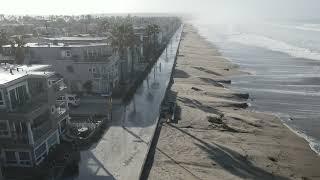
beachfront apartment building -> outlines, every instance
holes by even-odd
[[[32,167],[41,163],[45,158],[53,147],[60,143],[60,137],[66,130],[69,119],[68,107],[65,102],[57,102],[55,98],[65,95],[66,91],[66,87],[62,78],[50,70],[52,68],[48,65],[24,65],[18,66],[5,63],[0,63],[0,139],[1,165],[7,167]]]
[[[113,55],[112,49],[106,37],[70,37],[48,38],[46,43],[29,43],[25,44],[25,64],[49,64],[53,66],[54,71],[62,75],[65,79],[70,91],[73,92],[84,92],[89,90],[83,87],[89,83],[91,87],[90,90],[93,93],[107,94],[111,93],[113,88],[117,87],[119,79],[119,57]],[[8,45],[3,47],[3,54],[10,55],[12,48]]]

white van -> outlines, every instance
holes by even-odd
[[[67,103],[69,107],[72,106],[76,107],[80,105],[80,99],[77,95],[73,94],[66,94],[65,96],[61,96],[57,98],[57,102],[67,102]]]

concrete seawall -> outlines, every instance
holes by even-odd
[[[140,178],[150,146],[158,124],[159,116],[159,110],[170,80],[180,42],[181,33],[183,27],[181,27],[172,38],[167,47],[167,51],[163,52],[145,79],[137,89],[131,100],[127,103],[123,104],[116,104],[113,108],[112,116],[113,120],[108,130],[96,144],[88,150],[81,152],[81,160],[79,164],[79,175],[73,179],[79,180],[96,179],[126,179],[131,180]]]
[[[140,172],[139,179],[144,179],[146,176],[143,174],[146,169],[150,168],[152,167],[147,167],[146,162],[149,157],[150,150],[152,147],[152,145],[156,145],[154,141],[156,141],[155,138],[160,132],[159,125],[159,115],[158,114],[156,126],[152,134],[151,140],[148,144],[148,148],[147,152],[145,156],[143,165],[141,168]],[[183,26],[184,28],[183,24],[177,31],[172,40],[176,39],[178,42],[177,50],[176,48],[175,51],[174,62],[172,66],[170,76],[170,80],[172,77],[173,71],[175,67],[178,53],[179,53],[179,50],[181,38],[183,31]],[[170,81],[167,83],[166,84],[166,90],[162,97],[162,102],[166,94],[170,88]],[[159,109],[160,111],[161,103],[160,105]],[[159,114],[161,112],[157,113]]]

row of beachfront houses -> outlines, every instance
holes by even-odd
[[[0,56],[0,151],[0,165],[7,166],[32,167],[41,163],[55,145],[60,143],[62,137],[65,132],[69,122],[69,108],[66,102],[57,101],[58,97],[64,96],[68,93],[87,92],[98,94],[110,94],[122,83],[126,84],[130,79],[134,72],[144,70],[149,62],[143,59],[145,45],[143,42],[145,36],[143,32],[143,28],[136,28],[136,36],[142,43],[136,46],[134,51],[128,48],[126,59],[121,59],[111,48],[109,39],[104,37],[70,37],[48,38],[40,43],[28,43],[24,45],[23,65],[14,65],[13,48],[11,45],[3,46]],[[158,40],[161,42],[163,34],[159,35]],[[90,82],[90,89],[88,89],[88,82]]]
[[[83,91],[83,85],[89,81],[92,83],[92,92],[95,93],[103,93],[101,92],[110,93],[112,89],[119,81],[118,57],[113,56],[112,48],[110,47],[110,43],[106,42],[99,42],[104,39],[94,37],[90,38],[86,37],[66,37],[64,38],[56,38],[59,40],[49,40],[48,42],[36,43],[29,43],[25,44],[24,53],[24,58],[23,62],[26,64],[51,64],[55,72],[63,76],[65,79],[70,91],[75,92],[79,92]],[[3,54],[9,56],[13,53],[13,48],[9,45],[3,47]]]
[[[54,71],[63,76],[65,80],[70,92],[87,92],[88,90],[84,88],[85,84],[90,83],[92,87],[90,90],[93,93],[105,93],[110,94],[114,88],[121,84],[128,83],[133,76],[133,72],[143,71],[149,63],[144,57],[145,52],[143,47],[147,46],[145,28],[143,27],[134,27],[136,42],[138,42],[133,49],[128,48],[125,59],[120,59],[118,54],[116,54],[111,46],[111,41],[109,37],[96,37],[84,36],[49,38],[43,38],[37,43],[26,43],[23,48],[23,58],[22,62],[25,64],[47,64],[52,65]],[[11,56],[11,62],[14,62],[14,47],[11,45],[4,45],[0,59],[6,59],[8,63]],[[157,34],[157,44],[163,44],[163,32]]]

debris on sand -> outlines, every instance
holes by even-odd
[[[270,156],[267,158],[273,162],[277,162],[279,161],[275,158]]]
[[[234,96],[237,97],[241,99],[245,99],[245,100],[249,99],[249,93],[235,93]]]
[[[197,91],[202,91],[204,90],[194,87],[193,87],[190,89]]]

